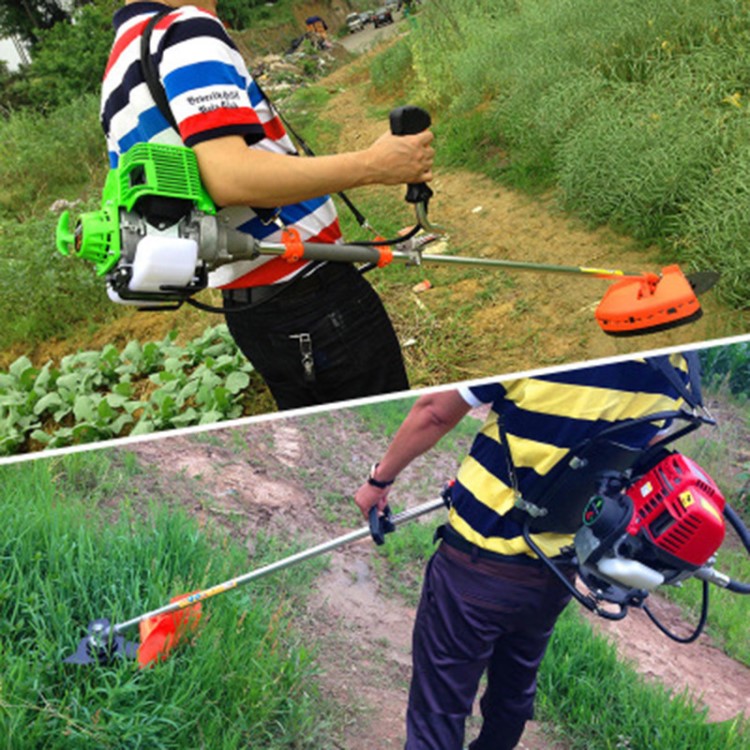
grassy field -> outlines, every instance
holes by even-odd
[[[506,184],[533,191],[555,189],[560,205],[596,225],[606,223],[646,243],[658,243],[670,259],[722,270],[721,295],[735,305],[744,306],[750,290],[745,258],[748,230],[748,130],[746,78],[750,32],[750,9],[738,0],[672,0],[647,7],[635,0],[616,0],[604,6],[594,0],[550,4],[544,0],[512,1],[439,0],[425,5],[414,33],[373,65],[373,80],[384,89],[409,77],[412,93],[441,114],[439,159],[486,172]]]
[[[219,748],[262,747],[271,750],[325,747],[331,719],[315,687],[315,657],[294,627],[291,615],[317,569],[314,563],[252,587],[252,592],[217,598],[203,618],[200,634],[189,646],[189,658],[172,658],[152,669],[138,672],[129,661],[105,667],[83,667],[63,664],[62,659],[72,653],[90,621],[104,616],[117,623],[161,605],[180,591],[191,591],[230,578],[247,566],[247,550],[225,537],[213,537],[179,512],[155,504],[146,511],[127,500],[129,481],[138,470],[136,464],[119,465],[103,454],[84,454],[62,460],[1,468],[0,511],[3,519],[0,540],[3,575],[0,581],[0,746],[7,750],[62,748]],[[259,535],[253,563],[259,565],[281,552],[277,540]]]

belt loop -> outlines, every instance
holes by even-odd
[[[300,357],[304,375],[304,379],[306,383],[314,383],[316,379],[315,376],[314,359],[312,339],[309,333],[289,334],[290,339],[297,340],[299,345]]]

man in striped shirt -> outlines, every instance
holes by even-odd
[[[519,743],[526,721],[532,717],[537,673],[556,620],[571,596],[566,588],[536,556],[523,538],[521,525],[511,513],[518,493],[523,497],[547,477],[571,449],[616,425],[623,425],[616,441],[638,451],[648,446],[665,426],[660,420],[629,423],[643,417],[677,411],[692,391],[686,385],[688,365],[680,354],[667,361],[634,360],[423,395],[416,402],[381,459],[354,497],[365,517],[374,506],[384,509],[392,483],[410,462],[436,444],[474,407],[489,405],[489,413],[461,466],[452,489],[449,522],[437,535],[443,540],[427,566],[413,637],[413,674],[408,707],[406,750],[462,750],[465,720],[470,713],[482,674],[487,671],[487,687],[480,702],[484,725],[469,750],[510,750]],[[533,540],[548,557],[555,558],[572,542],[572,535],[551,532],[533,533]]]
[[[335,243],[341,240],[341,231],[330,193],[369,184],[401,184],[432,179],[432,132],[397,137],[387,133],[362,151],[312,158],[300,158],[277,115],[252,78],[242,58],[216,15],[216,0],[163,0],[156,2],[129,0],[114,16],[116,35],[103,80],[101,114],[111,166],[116,167],[121,155],[136,143],[151,142],[191,146],[196,154],[202,179],[225,221],[259,239],[279,243],[283,227],[295,227],[303,240]],[[228,326],[239,346],[266,381],[280,409],[407,389],[408,384],[396,334],[378,296],[350,263],[295,262],[268,256],[224,266],[210,276],[210,285],[222,289],[226,307],[237,309],[226,314]],[[178,129],[173,128],[152,97],[140,67],[140,39],[151,17],[172,8],[152,29],[149,51]]]

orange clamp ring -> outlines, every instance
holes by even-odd
[[[382,268],[390,264],[393,260],[393,252],[391,248],[385,244],[381,246],[375,246],[375,248],[379,253],[379,257],[377,263],[377,268]],[[385,239],[379,236],[376,237],[376,241]]]
[[[286,247],[280,257],[290,263],[296,263],[304,257],[304,246],[300,236],[299,231],[293,228],[286,228],[282,231],[281,238],[281,242]]]

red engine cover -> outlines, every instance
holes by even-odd
[[[626,531],[635,536],[643,533],[658,548],[689,564],[701,566],[715,553],[723,541],[725,533],[725,524],[723,514],[725,499],[712,479],[692,460],[678,453],[672,453],[655,466],[628,489],[627,493],[634,503],[636,509]]]

